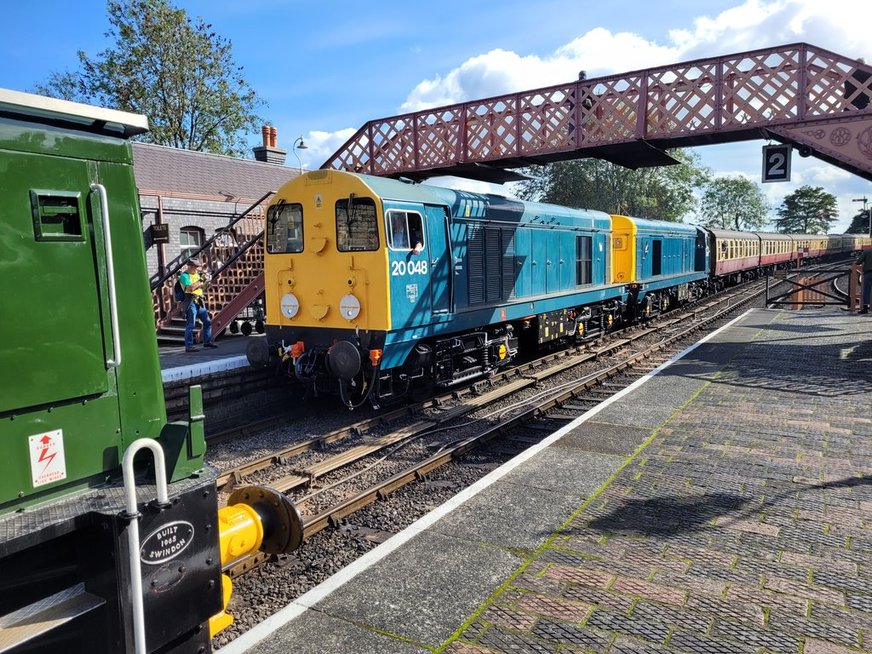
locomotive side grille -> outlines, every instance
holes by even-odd
[[[487,301],[492,302],[501,299],[501,265],[502,261],[501,246],[501,230],[497,227],[487,227],[485,239],[486,265],[485,273],[486,277]]]
[[[485,271],[484,264],[485,258],[484,254],[485,248],[485,231],[478,225],[469,225],[468,242],[469,278],[469,301],[470,305],[483,303],[485,299]]]
[[[470,225],[468,233],[469,301],[471,305],[504,300],[515,297],[515,228]]]
[[[502,293],[501,297],[504,299],[510,299],[515,297],[515,228],[505,228],[501,230],[502,252]]]

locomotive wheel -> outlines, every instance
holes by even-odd
[[[247,321],[242,323],[241,328],[242,333],[244,336],[248,336],[252,334],[253,329],[251,324]]]

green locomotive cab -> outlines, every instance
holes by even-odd
[[[0,377],[0,651],[13,653],[122,652],[208,652],[211,632],[227,625],[222,562],[227,563],[224,526],[229,510],[238,529],[241,516],[254,534],[283,532],[287,539],[249,539],[259,547],[285,552],[299,545],[303,527],[295,508],[283,496],[263,490],[239,494],[239,504],[218,509],[215,471],[205,467],[202,398],[199,387],[191,387],[189,421],[167,424],[131,147],[128,139],[149,129],[143,116],[0,89]],[[242,510],[249,497],[271,497],[256,510]],[[147,448],[153,456],[134,456]]]
[[[147,120],[142,116],[7,91],[0,95],[0,164],[3,178],[0,223],[0,276],[4,290],[0,326],[0,419],[4,455],[0,464],[0,514],[104,481],[107,472],[119,468],[124,449],[138,437],[158,438],[167,426],[153,321],[129,137],[147,131]],[[203,447],[192,440],[185,449],[194,456],[174,474],[178,478],[202,466]],[[176,438],[186,438],[186,430],[176,430]]]

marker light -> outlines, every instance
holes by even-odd
[[[340,313],[345,319],[350,321],[356,319],[360,313],[361,307],[360,300],[352,294],[345,294],[340,300],[339,305]]]
[[[299,301],[293,293],[286,293],[282,298],[280,304],[280,309],[283,315],[287,318],[294,318],[297,314],[300,308]]]

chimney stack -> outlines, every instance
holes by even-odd
[[[264,125],[262,128],[262,139],[263,145],[258,147],[253,148],[254,157],[258,161],[280,165],[284,165],[287,153],[287,151],[277,147],[277,130],[275,126]]]

